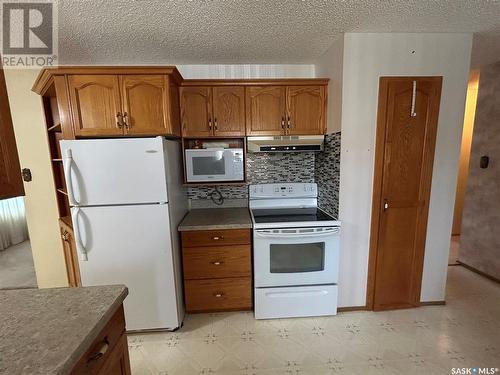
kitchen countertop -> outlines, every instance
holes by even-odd
[[[68,374],[73,368],[120,306],[128,293],[128,289],[122,285],[104,286],[76,288],[30,289],[0,290],[0,374],[28,374],[33,375]]]
[[[250,213],[247,207],[239,207],[235,208],[223,208],[193,209],[187,214],[178,227],[178,231],[214,230],[227,229],[241,229],[252,228],[252,222]]]

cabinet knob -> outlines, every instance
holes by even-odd
[[[224,293],[222,292],[216,292],[212,295],[216,298],[222,298],[224,295]]]
[[[214,128],[216,132],[218,129],[218,125],[216,117],[214,120]]]
[[[216,236],[212,237],[212,239],[217,241],[218,240],[222,240],[223,238],[223,236]]]
[[[62,234],[62,236],[61,236],[63,241],[68,241],[69,237],[69,233],[65,230]]]
[[[210,117],[208,122],[209,128],[209,130],[212,130],[212,121]]]
[[[105,338],[99,347],[98,351],[87,360],[87,364],[88,363],[99,360],[101,358],[105,355],[109,348],[109,343],[107,339],[108,338]]]
[[[216,266],[222,265],[224,262],[222,261],[215,261],[213,262],[210,263]]]

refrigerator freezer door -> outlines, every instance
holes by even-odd
[[[68,189],[69,198],[71,206],[85,206],[123,204],[138,204],[160,202],[167,202],[167,190],[164,149],[163,144],[164,140],[160,137],[154,138],[114,139],[64,140],[60,142],[66,181]]]
[[[87,260],[79,259],[81,278],[83,286],[123,284],[129,288],[129,294],[124,303],[127,330],[162,329],[176,329],[182,320],[178,309],[177,296],[181,287],[176,283],[173,261],[173,254],[179,248],[172,248],[168,204],[151,205],[108,206],[72,208],[73,223],[75,234],[79,239],[77,246],[79,256],[84,249],[87,255]]]

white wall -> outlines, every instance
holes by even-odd
[[[265,64],[261,65],[257,64],[235,64],[231,65],[216,64],[212,65],[176,65],[184,79],[237,79],[260,78],[310,78],[314,77],[315,67],[313,64]]]
[[[447,265],[456,182],[472,39],[472,34],[387,34],[351,33],[344,36],[342,115],[341,175],[340,196],[340,219],[342,223],[342,250],[339,298],[339,306],[365,306],[370,227],[377,103],[378,99],[378,81],[380,76],[415,75],[444,76],[432,182],[421,297],[421,301],[435,301],[444,299]]]
[[[342,97],[343,56],[344,42],[343,35],[333,42],[329,48],[318,60],[315,65],[315,73],[318,78],[329,78],[328,95],[327,130],[328,134],[340,131],[341,127]]]

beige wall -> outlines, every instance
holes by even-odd
[[[491,276],[500,279],[500,185],[500,146],[500,61],[481,68],[478,96],[476,109],[465,200],[462,222],[458,260]],[[488,156],[490,160],[488,168],[480,168],[480,161],[482,156]]]
[[[5,70],[6,81],[13,123],[20,160],[21,168],[28,168],[32,171],[33,181],[24,184],[26,195],[25,200],[27,220],[38,284],[40,288],[67,286],[67,281],[62,246],[59,234],[57,206],[51,167],[47,137],[45,131],[44,117],[40,97],[31,91],[32,85],[39,71],[29,70]]]
[[[466,102],[464,120],[464,124],[462,136],[460,156],[456,195],[453,221],[452,234],[455,235],[460,235],[463,210],[469,165],[471,146],[477,97],[478,93],[479,75],[479,69],[471,72],[468,85]]]

